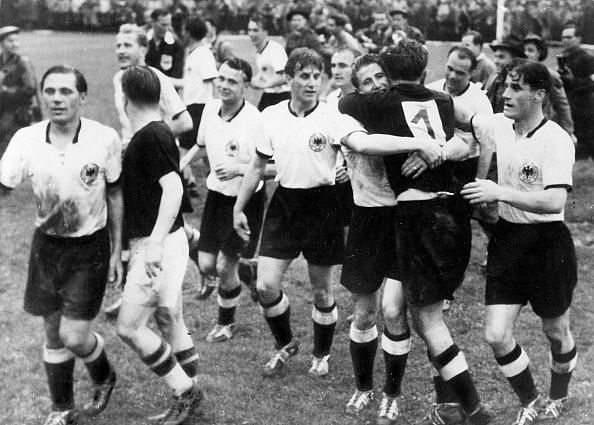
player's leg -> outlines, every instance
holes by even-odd
[[[312,365],[308,373],[318,376],[324,376],[328,374],[328,361],[334,336],[338,315],[338,311],[334,297],[332,278],[332,266],[325,266],[312,264],[308,261],[308,271],[313,290],[313,298],[312,317],[314,333],[313,356]]]
[[[207,341],[212,342],[220,342],[227,341],[231,339],[235,330],[235,317],[236,309],[239,303],[242,288],[240,284],[238,275],[239,255],[227,255],[221,251],[216,262],[216,271],[219,278],[218,294],[217,298],[218,310],[218,314],[217,323],[211,332],[207,335]]]
[[[283,275],[292,261],[291,259],[282,259],[260,256],[258,263],[258,274],[257,287],[264,316],[267,323],[275,340],[276,352],[264,368],[264,376],[269,377],[280,375],[283,371],[287,359],[298,352],[298,342],[293,337],[290,320],[290,306],[288,298],[281,289],[281,282]]]

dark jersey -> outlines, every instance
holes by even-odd
[[[125,230],[129,238],[144,237],[150,236],[157,219],[162,193],[162,189],[159,183],[160,178],[172,172],[179,174],[179,153],[173,134],[167,125],[162,122],[151,122],[134,134],[125,152],[122,167],[123,194],[125,215]],[[182,214],[180,209],[170,232],[174,231],[183,226]]]
[[[183,74],[185,55],[184,47],[168,33],[163,41],[161,41],[158,46],[154,39],[149,40],[148,49],[145,58],[146,64],[158,69],[166,75],[166,76],[179,79],[183,77]]]
[[[430,137],[444,143],[453,136],[455,120],[453,102],[449,95],[430,90],[419,84],[398,84],[385,94],[366,95],[355,92],[346,96],[339,102],[339,110],[357,119],[369,133],[378,133],[406,137],[417,136]],[[420,177],[413,179],[402,175],[401,168],[409,153],[384,157],[387,177],[396,196],[408,189],[412,188],[430,192],[445,191],[456,192],[459,188],[453,176],[453,163],[447,161],[437,168],[426,170]]]

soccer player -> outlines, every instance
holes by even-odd
[[[382,55],[393,88],[385,95],[366,95],[355,93],[348,95],[339,104],[340,111],[351,115],[370,131],[404,136],[427,135],[442,143],[443,164],[419,175],[417,166],[407,154],[385,156],[384,161],[388,180],[398,202],[396,209],[396,239],[398,268],[415,329],[426,344],[436,375],[434,379],[437,395],[437,404],[427,418],[428,422],[454,423],[467,420],[472,424],[485,424],[491,421],[491,415],[481,403],[463,354],[453,340],[443,318],[443,299],[450,297],[462,281],[470,252],[470,223],[461,198],[456,194],[458,187],[453,174],[453,160],[464,159],[469,149],[463,141],[453,138],[455,117],[451,98],[444,94],[431,91],[420,84],[424,77],[428,56],[426,48],[414,40],[404,40]]]
[[[278,103],[289,98],[289,89],[284,69],[287,61],[287,55],[283,47],[275,41],[268,38],[260,17],[252,16],[248,23],[247,31],[251,41],[257,49],[256,61],[257,71],[251,83],[254,88],[264,90],[257,108],[261,111],[267,107]]]
[[[275,339],[277,351],[263,369],[265,378],[283,374],[287,360],[298,352],[298,343],[292,336],[289,299],[281,290],[281,279],[291,262],[302,252],[307,262],[314,295],[312,314],[314,333],[313,356],[310,373],[315,376],[326,376],[329,371],[328,361],[338,315],[331,282],[332,266],[342,262],[344,253],[342,229],[339,217],[338,201],[334,187],[337,146],[343,137],[354,132],[365,136],[359,124],[335,113],[324,103],[318,102],[323,61],[312,49],[300,48],[293,51],[285,68],[291,90],[291,100],[282,102],[265,110],[263,114],[265,137],[256,145],[256,154],[246,170],[234,209],[234,228],[245,241],[249,239],[250,231],[244,211],[248,201],[259,185],[268,159],[274,155],[276,162],[278,187],[274,194],[265,217],[258,263],[258,278],[257,285],[264,316]],[[395,143],[393,137],[388,137],[387,142]]]
[[[220,66],[216,83],[218,98],[208,103],[205,108],[197,140],[198,146],[205,148],[211,168],[206,183],[208,192],[202,216],[198,254],[200,272],[207,275],[218,275],[219,281],[217,302],[219,306],[217,323],[207,337],[208,342],[221,342],[231,339],[235,330],[235,311],[240,299],[241,289],[238,273],[240,254],[244,258],[253,258],[257,245],[264,212],[265,192],[263,182],[259,184],[258,190],[246,207],[249,226],[253,231],[246,245],[233,229],[233,208],[245,169],[255,153],[255,144],[265,137],[260,112],[244,98],[245,91],[252,77],[252,68],[244,59],[232,58],[227,60]]]
[[[505,84],[503,113],[492,117],[476,115],[469,121],[480,142],[495,143],[498,156],[498,183],[481,179],[467,184],[462,191],[463,196],[473,204],[485,202],[499,202],[499,219],[489,246],[486,295],[486,339],[491,346],[500,369],[511,385],[523,405],[513,425],[525,425],[533,423],[538,419],[558,419],[563,412],[571,376],[577,362],[577,348],[570,329],[569,309],[577,279],[577,270],[575,250],[570,232],[563,222],[567,193],[571,188],[575,149],[570,136],[557,124],[544,118],[542,104],[551,86],[550,73],[543,64],[517,59],[511,63]],[[538,411],[542,404],[531,374],[528,355],[513,336],[514,325],[523,306],[529,302],[541,320],[544,332],[550,343],[550,357],[551,377],[549,396],[544,403],[544,410]]]
[[[122,73],[121,81],[126,113],[135,132],[124,154],[122,172],[126,227],[125,231],[130,243],[131,253],[117,326],[118,336],[133,349],[153,372],[163,379],[173,393],[173,403],[160,422],[169,425],[179,425],[191,416],[203,397],[202,392],[193,381],[197,373],[197,356],[192,339],[183,320],[181,307],[182,285],[187,265],[188,251],[188,242],[184,233],[181,209],[183,190],[179,168],[179,154],[172,131],[162,120],[159,105],[161,90],[159,79],[149,67],[130,66]],[[148,320],[158,311],[157,324],[164,336],[160,336],[148,327]]]
[[[37,206],[36,229],[33,238],[24,306],[28,313],[43,317],[45,330],[43,356],[53,409],[44,425],[75,424],[73,385],[75,357],[83,361],[95,386],[94,399],[83,407],[83,412],[95,416],[105,409],[116,381],[116,374],[106,355],[103,337],[91,331],[92,321],[100,310],[106,283],[118,284],[122,275],[121,255],[122,195],[120,184],[121,152],[119,139],[115,130],[80,116],[80,110],[87,96],[87,82],[77,69],[55,65],[47,70],[41,81],[42,98],[50,119],[19,130],[13,137],[0,163],[0,193],[4,194],[27,178],[31,178]]]

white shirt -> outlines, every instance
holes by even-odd
[[[170,126],[174,117],[186,110],[186,106],[177,93],[170,79],[161,72],[153,67],[149,67],[156,74],[159,79],[161,87],[160,99],[159,103],[162,119]],[[121,126],[122,140],[122,147],[125,148],[128,144],[133,135],[131,124],[128,117],[125,112],[121,81],[122,75],[124,70],[120,70],[115,75],[113,79],[115,104]]]
[[[89,235],[105,227],[107,220],[106,193],[106,183],[113,183],[119,179],[121,171],[121,145],[116,131],[93,120],[81,118],[80,130],[74,142],[61,150],[47,142],[48,120],[20,129],[12,138],[0,163],[0,183],[12,189],[26,179],[31,179],[37,206],[35,226],[48,235],[66,237],[77,237]]]
[[[507,118],[502,113],[490,116],[476,115],[472,120],[473,129],[479,141],[488,141],[496,146],[499,185],[524,192],[542,191],[549,187],[563,187],[572,188],[572,170],[575,159],[575,149],[572,141],[567,132],[554,122],[549,120],[535,130],[521,136],[517,135],[514,129],[512,120]],[[559,213],[542,214],[529,212],[517,208],[503,202],[499,202],[499,216],[505,220],[514,223],[539,223],[564,220],[564,209]]]
[[[480,84],[471,82],[466,90],[461,94],[457,96],[453,96],[466,108],[474,113],[487,114],[493,114],[492,106],[485,92],[481,88]],[[474,137],[471,132],[463,131],[457,128],[454,134],[462,139],[469,147],[469,153],[468,158],[474,158],[479,156],[480,152],[480,145]],[[445,79],[441,79],[430,84],[426,85],[427,88],[444,93],[449,94],[445,86]]]
[[[252,104],[246,102],[239,112],[229,121],[225,121],[219,114],[222,103],[220,99],[213,99],[205,106],[197,138],[197,145],[205,147],[211,168],[218,164],[225,162],[231,162],[237,164],[248,164],[255,153],[256,142],[264,138],[264,132],[261,114]],[[233,197],[237,197],[243,176],[237,176],[232,179],[224,181],[220,181],[212,170],[208,175],[206,183],[208,189]],[[258,191],[264,183],[260,182]]]
[[[204,80],[212,80],[218,76],[215,59],[210,49],[210,45],[204,44],[196,47],[187,54],[184,66],[183,89],[183,99],[186,105],[197,104],[204,104],[213,98],[213,86],[212,81],[206,82]]]
[[[335,112],[322,102],[304,116],[299,118],[290,109],[288,99],[265,109],[262,114],[265,137],[257,142],[256,149],[261,156],[269,158],[274,156],[277,170],[276,180],[285,188],[296,188],[305,189],[335,184],[335,169],[337,152],[342,138],[353,132],[362,130],[361,125],[351,117]]]
[[[256,65],[258,70],[258,74],[261,74],[265,80],[269,80],[273,78],[276,73],[283,72],[288,58],[284,48],[278,43],[273,40],[268,40],[263,50],[257,53],[256,58]],[[264,89],[264,92],[269,93],[277,93],[288,92],[290,89],[287,83],[279,86]]]

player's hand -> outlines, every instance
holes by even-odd
[[[349,177],[348,176],[346,167],[345,167],[341,165],[336,167],[336,183],[345,183],[349,181]]]
[[[460,193],[470,204],[478,204],[496,202],[500,200],[501,187],[493,181],[480,179],[477,178],[474,182],[469,183],[464,186]]]
[[[145,270],[147,274],[151,279],[157,277],[162,270],[162,263],[163,247],[162,243],[158,242],[149,240],[146,247],[144,256],[145,266]]]
[[[107,282],[110,287],[117,288],[121,284],[123,277],[123,272],[124,274],[121,258],[121,252],[115,252],[110,255]]]
[[[415,152],[408,157],[404,163],[401,168],[401,173],[403,176],[415,179],[419,177],[423,172],[429,168],[426,162]]]
[[[233,219],[233,225],[236,232],[240,237],[243,241],[248,242],[251,234],[251,231],[248,224],[247,218],[243,212],[234,212]]]
[[[217,164],[212,168],[219,180],[224,181],[229,180],[239,175],[236,164],[227,162]]]
[[[442,149],[438,142],[429,138],[428,140],[419,140],[419,146],[416,152],[417,152],[420,157],[430,168],[434,168],[442,164]]]

